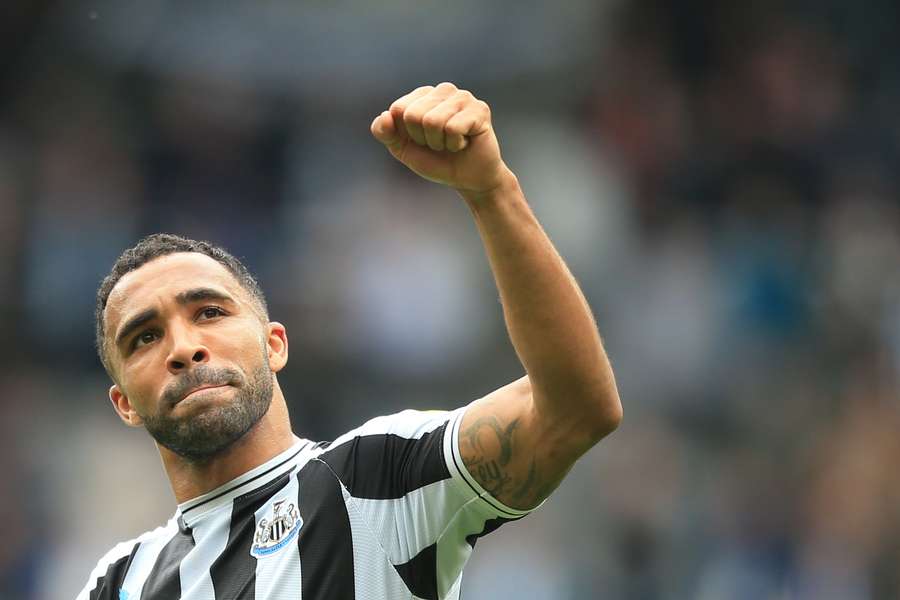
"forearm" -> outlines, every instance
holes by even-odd
[[[507,327],[512,343],[530,379],[536,411],[543,417],[583,422],[600,430],[615,427],[621,417],[621,408],[612,371],[589,307],[575,280],[533,214],[513,174],[509,173],[504,184],[488,195],[460,192],[474,216],[500,295]]]
[[[458,189],[472,211],[500,292],[508,331],[516,351],[529,375],[469,404],[460,425],[458,439],[461,458],[477,482],[500,501],[521,508],[533,507],[549,494],[575,462],[587,450],[619,424],[622,410],[611,370],[589,308],[577,284],[532,213],[514,175],[504,166],[487,103],[446,81],[436,86],[422,86],[395,100],[370,126],[371,132],[394,157],[422,177]]]

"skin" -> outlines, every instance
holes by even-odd
[[[549,495],[580,456],[618,426],[623,415],[614,377],[588,304],[574,279],[533,214],[513,172],[503,162],[487,104],[449,82],[419,88],[395,101],[371,123],[371,132],[395,158],[426,179],[455,188],[472,212],[497,284],[510,338],[527,375],[469,405],[461,425],[459,444],[463,460],[479,483],[504,503],[515,508],[532,508]]]
[[[109,390],[109,397],[118,415],[128,426],[139,427],[144,425],[143,415],[163,413],[174,418],[202,418],[233,398],[237,390],[231,385],[196,392],[174,406],[163,398],[166,389],[176,384],[190,370],[202,365],[236,370],[246,378],[264,363],[274,378],[272,400],[268,410],[254,427],[227,449],[208,460],[190,460],[156,443],[178,503],[206,493],[288,449],[294,441],[284,397],[275,375],[288,361],[288,342],[285,327],[278,322],[267,322],[249,295],[226,269],[213,259],[198,253],[177,253],[155,259],[122,277],[110,294],[105,313],[108,350],[117,381]],[[150,307],[160,314],[117,346],[114,342],[123,324]],[[201,287],[222,291],[231,301],[203,300],[182,304],[176,299],[180,293]],[[146,333],[145,338],[131,351],[129,344]]]
[[[488,105],[450,83],[418,88],[398,99],[372,122],[371,133],[398,160],[424,178],[456,189],[471,211],[496,280],[511,341],[527,375],[470,404],[458,432],[460,452],[470,472],[483,487],[507,505],[523,509],[535,506],[552,492],[579,457],[618,426],[623,415],[613,374],[590,310],[579,287],[531,211],[514,174],[502,160]],[[112,291],[105,314],[107,338],[113,341],[122,325],[147,308],[155,308],[160,315],[148,325],[157,331],[136,353],[111,342],[109,355],[118,382],[109,389],[113,406],[126,425],[143,426],[141,415],[165,413],[173,417],[201,418],[233,399],[234,390],[227,387],[210,390],[175,405],[162,399],[185,372],[201,364],[233,369],[247,376],[264,360],[274,376],[287,362],[287,337],[283,325],[265,320],[249,296],[225,268],[203,254],[181,253],[155,259],[123,277]],[[194,498],[265,462],[292,445],[294,439],[282,391],[274,379],[272,404],[260,421],[237,442],[206,461],[189,460],[157,444],[178,502]],[[225,317],[203,312],[208,303],[182,304],[177,296],[197,286],[215,287],[231,295]]]

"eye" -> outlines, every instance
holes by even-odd
[[[220,316],[224,316],[225,312],[221,308],[214,306],[209,306],[203,308],[198,314],[198,319],[212,319]]]
[[[156,340],[158,336],[157,332],[151,330],[147,330],[138,335],[134,340],[132,345],[135,349],[140,347],[151,343]]]

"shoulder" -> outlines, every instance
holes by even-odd
[[[123,557],[129,556],[135,547],[141,544],[148,542],[157,538],[171,537],[173,528],[177,528],[177,523],[174,516],[170,521],[152,530],[145,532],[134,538],[118,543],[99,559],[98,566],[107,565],[112,563]]]
[[[131,539],[116,544],[97,561],[96,565],[89,575],[86,585],[78,596],[77,600],[87,599],[89,593],[99,585],[103,579],[114,572],[127,570],[128,564],[140,546],[157,539],[171,537],[173,530],[177,529],[177,522],[174,516],[165,524]]]
[[[397,413],[375,417],[367,421],[362,425],[340,436],[333,441],[319,444],[319,448],[326,452],[361,437],[376,436],[393,436],[406,439],[420,439],[426,435],[438,431],[464,409],[458,409],[454,411],[436,410],[418,410],[408,409]]]
[[[451,477],[445,462],[445,445],[450,424],[457,412],[405,410],[394,414],[376,417],[327,444],[319,445],[317,457],[353,496],[373,498],[398,498],[425,485]]]

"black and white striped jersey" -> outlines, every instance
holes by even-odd
[[[164,526],[116,546],[101,559],[76,600],[373,600],[458,599],[464,566],[478,538],[527,513],[501,504],[476,482],[460,460],[458,431],[465,407],[452,412],[409,410],[375,419],[327,444],[298,439],[291,449],[209,493],[178,506],[175,516]]]

